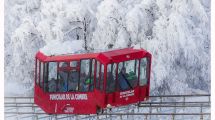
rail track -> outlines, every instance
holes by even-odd
[[[5,119],[12,120],[10,119],[21,120],[27,119],[26,120],[32,119],[37,120],[41,119],[54,120],[60,119],[64,120],[79,119],[99,119],[97,120],[104,119],[110,120],[115,119],[132,119],[137,118],[148,120],[155,120],[156,118],[172,120],[181,120],[188,119],[192,118],[202,120],[210,120],[210,94],[205,94],[203,95],[172,95],[154,96],[150,96],[149,100],[144,102],[139,103],[126,106],[118,107],[110,109],[105,109],[104,113],[98,115],[92,114],[94,115],[69,115],[65,114],[61,115],[49,115],[45,113],[36,105],[34,103],[33,97],[5,97],[5,101],[4,105],[5,109]]]

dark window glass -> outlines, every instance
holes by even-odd
[[[68,91],[78,91],[78,87],[79,75],[79,70],[78,72],[75,68],[73,71],[72,69],[69,73],[68,84]]]
[[[92,71],[91,76],[94,77],[94,71],[95,63],[95,59],[93,59],[92,62]]]
[[[38,85],[39,84],[39,80],[40,74],[39,73],[40,69],[39,68],[40,62],[37,58],[37,62],[36,73],[36,84]]]
[[[89,88],[91,81],[91,75],[90,77],[91,73],[91,63],[90,59],[86,59],[88,60],[81,60],[81,70],[80,75],[81,73],[80,78],[80,91],[84,92],[89,90]]]
[[[57,89],[58,87],[57,91],[62,92],[67,92],[68,90],[68,82],[69,72],[67,68],[69,67],[68,64],[68,62],[60,62],[59,65],[59,69],[60,67],[58,74],[58,84]]]
[[[94,88],[94,71],[95,63],[95,59],[92,59],[91,62],[91,67],[90,65],[91,69],[90,67],[91,71],[91,77],[89,87],[89,91],[92,91]]]
[[[58,77],[57,87],[57,91],[62,92],[72,91],[76,91],[81,90],[79,91],[84,91],[82,87],[83,85],[83,80],[84,78],[81,78],[81,81],[80,78],[81,74],[79,73],[79,69],[78,70],[79,64],[79,62],[77,61],[72,61],[70,62],[60,62],[59,64],[59,68],[60,68],[57,75]],[[86,75],[85,72],[83,72],[85,70],[84,65],[84,62],[82,67],[81,65],[80,69],[82,70],[83,75],[82,77],[84,77]]]
[[[107,67],[107,85],[106,90],[108,93],[113,92],[115,91],[116,77],[116,64],[109,64]]]
[[[105,65],[101,64],[101,68],[100,79],[100,90],[103,90],[104,86],[103,88],[104,84],[104,66]]]
[[[142,58],[140,64],[140,80],[139,85],[142,86],[146,85],[148,81],[148,73],[147,75],[148,71],[147,66],[148,66],[148,62],[147,58]]]
[[[48,91],[51,92],[56,92],[57,86],[57,62],[49,62],[48,67]]]
[[[100,73],[100,62],[98,60],[97,62],[96,75],[96,88],[99,89],[99,85],[100,79],[99,75]]]
[[[40,87],[43,88],[43,73],[44,67],[43,66],[43,62],[40,62]]]
[[[44,78],[43,76],[44,83],[44,87],[43,85],[44,88],[44,91],[48,91],[48,63],[44,63],[44,76],[43,74]]]
[[[68,90],[68,82],[67,84],[68,81],[69,71],[65,70],[59,70],[58,81],[58,86],[57,87],[59,92],[67,92]]]

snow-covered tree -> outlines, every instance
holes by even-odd
[[[34,58],[36,53],[39,49],[39,48],[43,46],[43,42],[38,35],[38,33],[32,21],[27,17],[26,17],[21,24],[17,30],[16,28],[16,30],[11,38],[11,45],[13,46],[13,50],[11,51],[13,54],[10,64],[7,66],[6,73],[6,78],[10,81],[26,83],[30,83],[34,81],[34,70],[35,60]]]
[[[154,87],[158,92],[161,87],[164,82],[168,89],[161,91],[159,92],[182,93],[189,93],[191,88],[200,89],[209,91],[210,72],[209,67],[210,55],[208,45],[205,46],[204,42],[209,40],[208,36],[210,32],[209,31],[209,19],[205,11],[202,7],[200,2],[195,0],[191,1],[181,0],[183,1],[167,1],[157,1],[159,9],[161,15],[158,20],[155,21],[153,31],[154,37],[153,42],[148,43],[158,43],[153,45],[154,47],[149,48],[152,53],[154,58],[154,62],[152,68],[154,69],[153,76],[155,77],[152,81]],[[181,85],[175,84],[176,83],[181,83]]]
[[[118,1],[116,0],[106,0],[102,2],[101,3],[98,7],[98,10],[96,14],[97,21],[97,27],[93,35],[92,41],[90,46],[92,47],[90,48],[103,49],[109,49],[114,47],[114,44],[118,35],[119,31],[120,28],[121,30],[120,34],[121,32],[122,34],[122,16],[123,18],[122,10],[123,10]]]
[[[80,40],[84,40],[85,42],[84,47],[85,45],[85,49],[87,49],[87,45],[90,41],[91,39],[91,35],[94,28],[94,18],[93,14],[94,14],[90,7],[86,6],[84,3],[77,0],[73,1],[63,0],[62,1],[56,0],[52,1],[42,0],[42,4],[41,13],[42,19],[38,26],[37,25],[38,30],[42,35],[43,39],[48,43],[54,40],[64,42],[62,41]]]

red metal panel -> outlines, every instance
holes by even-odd
[[[137,103],[139,100],[139,96],[138,98],[139,94],[139,87],[137,87],[135,88],[130,90],[122,91],[119,92],[119,91],[115,93],[116,100],[114,104],[112,105],[116,106],[120,106],[127,105],[133,103]]]
[[[35,91],[37,91],[35,94],[35,103],[41,107],[45,112],[53,114],[96,114],[96,107],[95,100],[94,102],[95,97],[93,92],[65,92],[49,93],[45,93],[39,86],[35,86]]]

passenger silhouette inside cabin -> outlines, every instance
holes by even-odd
[[[132,87],[130,83],[127,78],[128,78],[129,74],[126,73],[126,68],[124,67],[122,67],[121,71],[120,71],[118,79],[119,81],[120,90],[125,90],[132,89]]]
[[[83,92],[84,92],[88,91],[90,82],[90,75],[87,74],[86,76],[86,72],[85,72],[81,74],[80,81],[80,91]]]
[[[79,72],[77,71],[71,71],[69,75],[68,84],[68,91],[77,91],[78,89],[78,84],[79,76]]]

